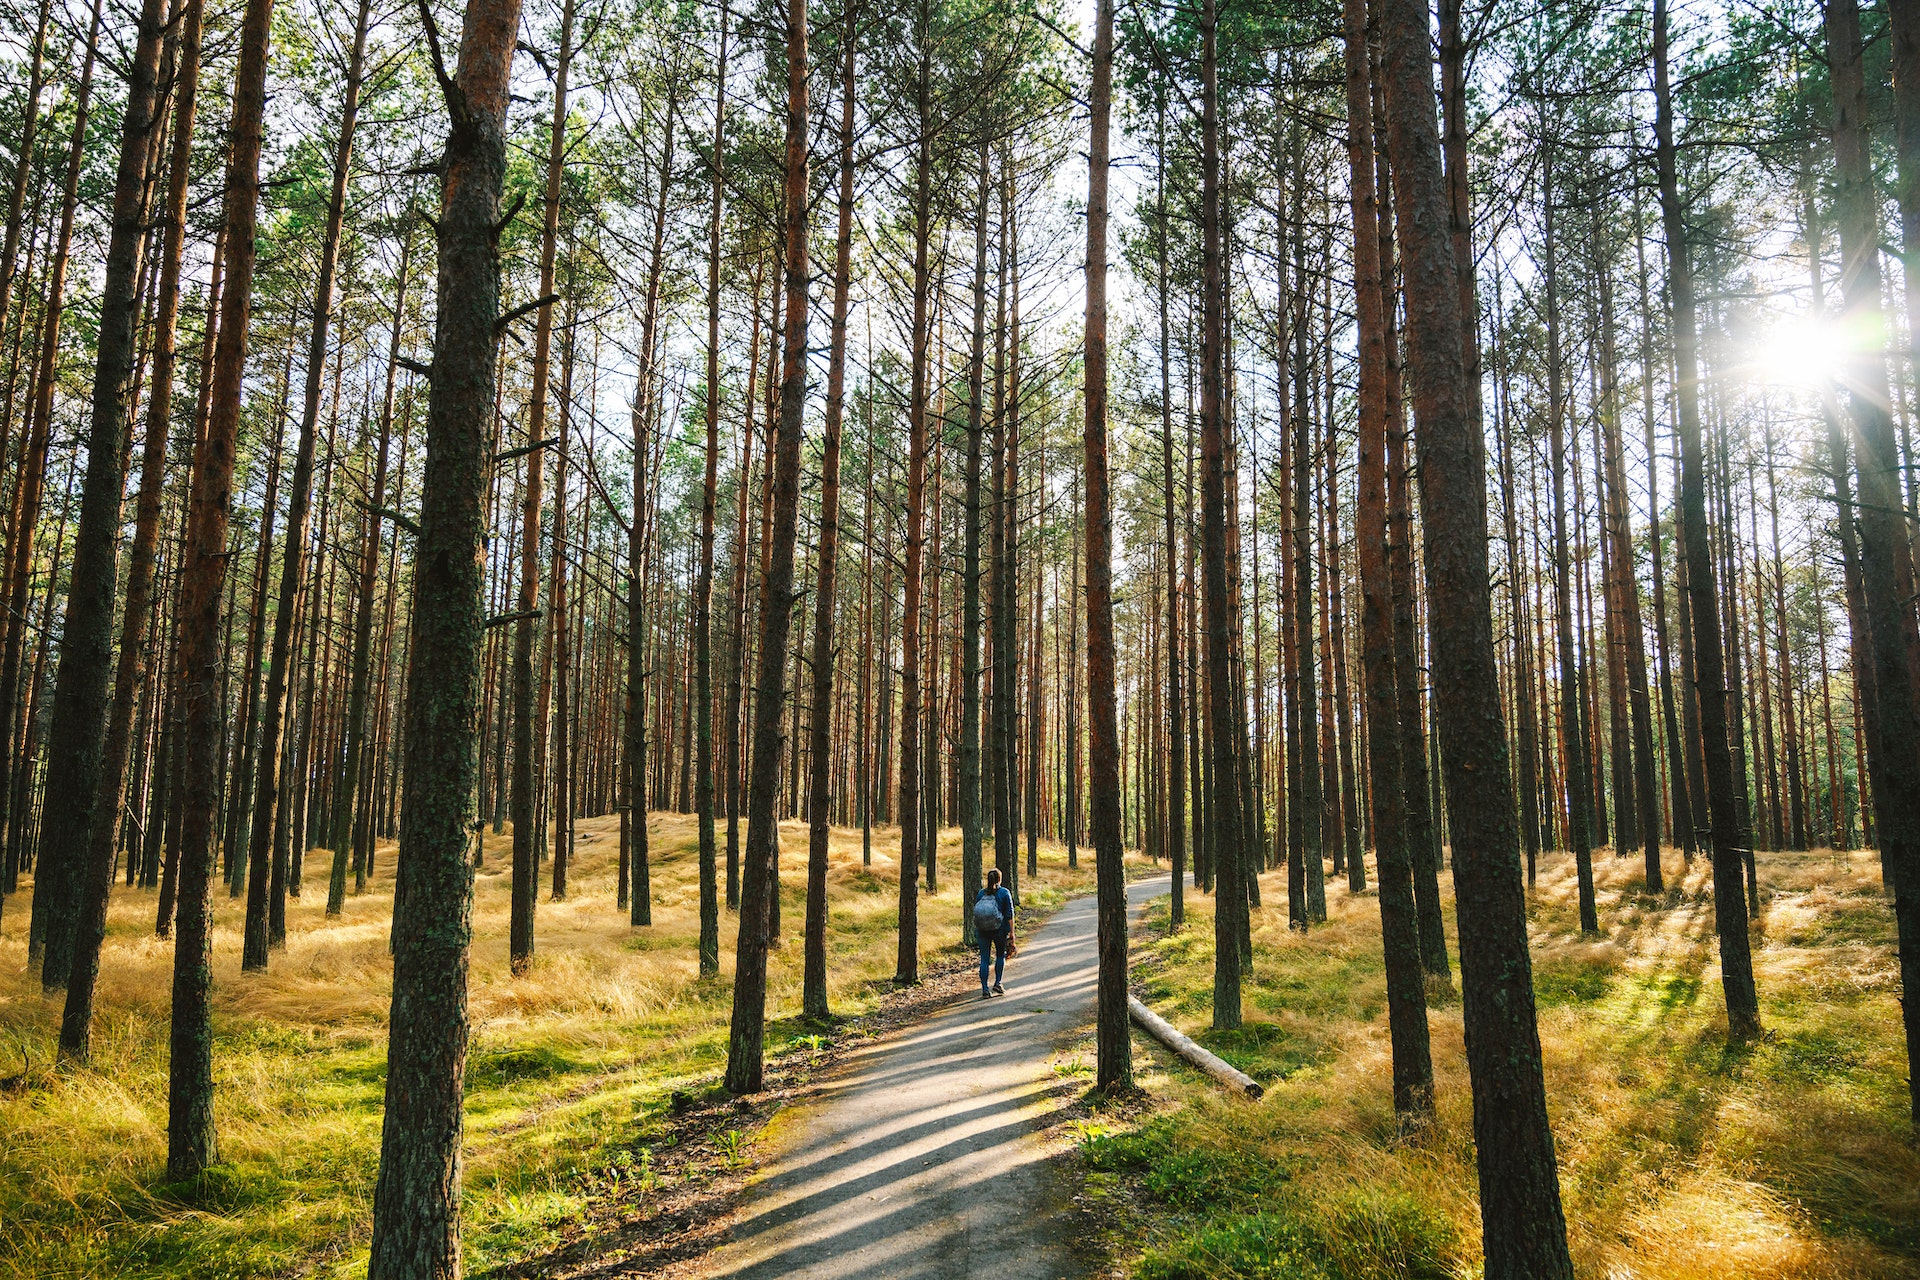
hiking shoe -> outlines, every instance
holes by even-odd
[[[1002,985],[996,982],[991,989],[992,995],[1004,995],[1004,991]]]
[[[983,988],[981,998],[983,1000],[989,999],[992,993],[987,990],[988,989]]]

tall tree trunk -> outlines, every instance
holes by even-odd
[[[1069,869],[1078,868],[1078,846],[1081,838],[1082,786],[1083,778],[1081,740],[1079,725],[1080,704],[1079,700],[1080,622],[1079,610],[1070,610],[1068,621],[1068,668],[1070,675],[1067,697],[1067,721],[1063,744],[1066,774],[1066,840]],[[1073,487],[1074,505],[1070,518],[1072,532],[1069,576],[1071,597],[1078,600],[1082,591],[1081,552],[1082,547],[1079,488]],[[1174,903],[1182,902],[1183,891],[1176,889]]]
[[[1323,767],[1314,648],[1313,520],[1315,485],[1313,413],[1315,398],[1307,389],[1310,383],[1306,309],[1311,291],[1305,272],[1304,228],[1296,228],[1294,242],[1294,322],[1296,391],[1291,418],[1292,522],[1292,617],[1297,655],[1294,690],[1298,727],[1299,759],[1291,804],[1298,817],[1303,906],[1296,914],[1290,893],[1290,923],[1303,930],[1325,919],[1323,829],[1326,817],[1323,789]],[[1304,179],[1296,166],[1296,189],[1304,193]]]
[[[1344,859],[1350,893],[1361,893],[1367,888],[1358,781],[1355,768],[1353,716],[1347,653],[1345,599],[1340,550],[1336,436],[1330,431],[1324,468],[1325,488],[1325,517],[1329,534],[1324,543],[1323,581],[1328,593],[1323,630],[1331,633],[1327,639],[1327,660],[1330,666],[1339,770],[1344,849],[1335,849]],[[1255,758],[1260,759],[1260,743],[1256,741]]]
[[[701,974],[717,973],[719,958],[719,920],[713,752],[711,644],[716,502],[719,450],[719,349],[721,224],[723,188],[727,6],[723,2],[718,76],[716,80],[708,247],[704,478],[702,493],[701,543],[692,620],[697,703],[695,805],[698,816],[699,901],[700,921],[699,953]],[[635,768],[632,805],[636,822],[644,821],[646,794],[644,778]],[[668,166],[663,165],[661,213],[670,176]],[[656,234],[664,233],[664,221],[656,221]],[[637,640],[631,654],[638,654]]]
[[[651,881],[646,766],[647,670],[645,645],[649,630],[646,606],[655,503],[648,488],[659,483],[657,459],[650,480],[647,460],[650,405],[657,396],[658,317],[677,110],[677,87],[670,84],[648,273],[647,297],[642,320],[642,376],[636,383],[633,418],[633,518],[628,530],[627,628],[628,640],[621,773],[626,780],[629,923],[637,927],[651,925]],[[710,698],[702,698],[706,742],[702,770],[708,788],[700,868],[700,962],[703,975],[717,972],[719,948],[713,858],[711,728]],[[706,601],[711,598],[711,470],[716,447],[710,435],[703,561],[706,574]],[[717,344],[717,277],[710,275],[711,338]],[[705,643],[710,611],[704,604],[697,607],[701,643]],[[717,409],[709,393],[709,432],[717,422]],[[717,356],[710,347],[709,373],[717,380]]]
[[[1221,238],[1217,41],[1218,14],[1215,0],[1203,0],[1201,19],[1203,71],[1202,214],[1203,230],[1201,400],[1200,416],[1203,475],[1202,506],[1209,704],[1211,715],[1212,804],[1210,813],[1216,862],[1213,1027],[1226,1031],[1241,1026],[1241,960],[1239,910],[1246,894],[1241,882],[1241,836],[1231,675],[1231,629],[1226,562],[1227,538],[1222,306],[1224,289]]]
[[[1738,525],[1733,512],[1730,437],[1723,415],[1714,438],[1715,466],[1709,481],[1713,486],[1709,496],[1717,501],[1721,536],[1714,546],[1708,524],[1699,527],[1708,530],[1709,549],[1721,557],[1717,571],[1726,587],[1718,595],[1722,611],[1719,616],[1724,657],[1725,706],[1735,813],[1734,843],[1738,868],[1745,874],[1747,886],[1741,897],[1750,911],[1755,904],[1753,853],[1753,829],[1745,729],[1745,684],[1742,673],[1744,656],[1739,611],[1739,553]],[[1713,317],[1709,315],[1709,328],[1713,328]]]
[[[1519,761],[1519,798],[1528,886],[1534,884],[1541,841],[1537,704],[1533,696],[1532,654],[1526,624],[1528,599],[1523,574],[1524,559],[1517,519],[1512,430],[1508,414],[1509,397],[1505,349],[1496,335],[1493,350],[1496,384],[1495,413],[1506,558],[1509,616],[1513,634],[1513,679]],[[1496,276],[1496,313],[1503,311]]]
[[[914,159],[912,302],[909,405],[909,452],[901,664],[900,774],[898,820],[900,827],[898,937],[895,981],[903,985],[918,982],[917,909],[920,813],[921,623],[928,424],[927,419],[929,318],[932,154],[931,16],[929,0],[920,0],[915,18],[915,39],[918,46],[917,113],[920,134]]]
[[[1281,814],[1277,823],[1284,842],[1283,862],[1286,873],[1289,928],[1306,926],[1306,877],[1302,852],[1300,770],[1304,753],[1297,683],[1300,658],[1299,634],[1292,622],[1295,608],[1293,485],[1293,365],[1298,362],[1299,324],[1296,305],[1288,300],[1290,251],[1293,218],[1276,217],[1275,269],[1276,281],[1275,389],[1278,402],[1279,446],[1274,473],[1278,522],[1280,667],[1284,716],[1284,782],[1279,790]],[[1284,207],[1289,197],[1286,170],[1277,162],[1275,174],[1275,207]],[[1195,853],[1203,875],[1210,873],[1210,826]],[[1297,128],[1287,150],[1298,156]],[[1196,787],[1196,798],[1210,798]]]
[[[217,702],[221,603],[227,572],[227,542],[236,436],[239,422],[256,249],[255,236],[272,0],[248,0],[242,19],[239,58],[235,74],[223,211],[226,263],[205,430],[196,446],[181,586],[179,676],[184,702],[183,810],[170,1037],[168,1178],[174,1182],[196,1178],[216,1159],[212,1078],[210,873],[224,708]]]
[[[1128,996],[1127,899],[1120,825],[1121,804],[1112,594],[1112,527],[1107,438],[1107,315],[1106,298],[1109,140],[1113,51],[1113,0],[1097,0],[1091,89],[1085,333],[1086,587],[1090,794],[1093,809],[1092,836],[1096,859],[1098,980],[1097,984],[1096,1087],[1112,1092],[1132,1087]],[[1037,776],[1037,759],[1028,770]]]
[[[755,412],[755,393],[761,332],[761,274],[765,269],[764,258],[755,266],[748,371],[741,436],[741,460],[736,487],[736,526],[731,553],[730,649],[728,678],[727,761],[727,798],[726,903],[729,909],[739,908],[739,823],[742,787],[744,670],[747,651],[749,521]],[[715,969],[717,973],[718,948],[717,924],[714,945]]]
[[[14,283],[21,270],[19,259],[21,228],[29,229],[25,271],[30,274],[42,197],[37,188],[32,217],[24,219],[26,190],[34,171],[35,147],[40,119],[38,110],[44,75],[46,38],[50,22],[51,0],[41,0],[29,55],[30,72],[10,190],[4,236],[0,238],[0,338],[5,336]],[[20,853],[4,840],[7,780],[11,765],[14,688],[17,679],[18,613],[12,608],[0,612],[0,652],[16,651],[10,668],[0,661],[0,671],[6,672],[0,694],[0,906],[6,894],[16,892]],[[4,462],[12,429],[16,375],[27,326],[27,304],[23,293],[0,409],[0,462]],[[15,483],[16,504],[8,510],[8,546],[19,538],[18,505],[20,486]],[[7,589],[7,603],[12,606],[11,577],[0,579],[0,589]],[[10,553],[4,563],[10,567],[13,559]]]
[[[1044,672],[1042,637],[1040,622],[1042,617],[1041,576],[1037,566],[1030,580],[1028,640],[1029,674],[1027,685],[1027,747],[1030,766],[1025,775],[1024,817],[1026,840],[1026,872],[1031,877],[1038,877],[1037,847],[1040,823],[1040,793],[1043,770],[1042,743]],[[1047,492],[1045,468],[1046,453],[1042,451],[1039,455],[1041,466],[1037,486],[1039,492]]]
[[[1800,722],[1795,704],[1796,686],[1787,633],[1787,609],[1775,458],[1775,440],[1770,420],[1765,439],[1772,555],[1772,579],[1775,635],[1775,656],[1781,709],[1784,758],[1789,804],[1788,849],[1805,852],[1810,846],[1807,797],[1801,754]]]
[[[1711,818],[1707,803],[1707,786],[1692,633],[1692,607],[1686,549],[1686,512],[1679,495],[1683,482],[1682,457],[1677,444],[1673,453],[1674,511],[1676,570],[1675,583],[1681,671],[1680,689],[1683,747],[1696,846],[1706,838],[1711,856]],[[1837,430],[1837,413],[1833,421]]]
[[[1569,1280],[1572,1275],[1545,1096],[1532,986],[1514,807],[1492,634],[1483,439],[1465,369],[1463,323],[1432,89],[1427,10],[1423,0],[1381,0],[1379,19],[1396,211],[1404,251],[1409,371],[1419,440],[1435,706],[1442,747],[1459,919],[1463,1007],[1472,1084],[1485,1265],[1488,1280]]]
[[[1396,703],[1399,716],[1401,781],[1406,800],[1404,828],[1413,875],[1423,966],[1428,975],[1445,979],[1450,977],[1438,883],[1439,848],[1434,829],[1434,800],[1425,723],[1421,703],[1412,514],[1412,453],[1405,415],[1401,355],[1397,323],[1398,291],[1393,284],[1398,270],[1389,139],[1375,129],[1375,178],[1381,284],[1385,293],[1383,341],[1386,367],[1389,568],[1393,585]],[[1371,92],[1376,120],[1386,120],[1385,93],[1377,53]]]
[[[31,692],[25,724],[16,731],[29,592],[51,434],[59,345],[66,300],[65,288],[85,149],[101,15],[100,0],[94,2],[82,70],[74,100],[74,118],[56,242],[47,279],[40,323],[39,352],[32,378],[26,443],[14,489],[4,658],[0,658],[0,729],[17,747],[0,753],[0,828],[5,830],[9,857],[26,865],[27,796],[33,773],[33,710]],[[66,858],[37,862],[29,934],[29,964],[43,961],[48,918],[65,920],[73,869]],[[28,691],[38,691],[38,680],[29,680]],[[64,977],[65,961],[53,971]],[[51,578],[46,600],[54,598]]]
[[[510,804],[513,838],[510,928],[510,969],[522,974],[532,965],[540,841],[537,827],[542,777],[546,737],[540,714],[545,706],[534,665],[535,622],[539,614],[539,548],[543,501],[545,430],[562,170],[565,153],[567,80],[575,5],[569,0],[564,7],[556,64],[554,108],[551,120],[545,190],[535,344],[529,401],[528,452],[521,514],[519,596],[516,608],[513,667],[514,720]]]
[[[1920,315],[1920,0],[1887,0],[1886,11],[1889,22],[1895,113],[1896,196],[1900,213],[1905,310],[1909,316]],[[1908,377],[1920,379],[1920,333],[1908,325]],[[4,294],[0,292],[0,306],[4,305]]]
[[[1708,806],[1711,823],[1715,913],[1730,1034],[1737,1040],[1758,1036],[1760,1025],[1748,935],[1727,709],[1727,683],[1722,651],[1716,581],[1709,544],[1699,402],[1698,331],[1687,230],[1678,190],[1669,79],[1666,0],[1654,0],[1652,44],[1656,97],[1656,165],[1668,254],[1682,471],[1679,496],[1683,526],[1681,545],[1686,564],[1692,648]]]
[[[34,169],[35,144],[40,120],[38,106],[44,83],[45,48],[51,10],[51,0],[41,0],[35,30],[28,55],[30,69],[10,190],[4,236],[0,241],[0,330],[4,329],[15,283],[27,188]]]
[[[277,403],[273,406],[264,493],[260,505],[247,612],[245,654],[232,737],[221,838],[222,866],[230,899],[244,894],[248,878],[246,819],[250,812],[256,744],[259,726],[261,673],[267,656],[267,609],[274,554],[279,491],[284,473],[284,450],[296,336],[289,325],[279,374]],[[222,680],[233,678],[230,670]]]
[[[1646,893],[1664,893],[1660,854],[1660,806],[1653,742],[1652,711],[1644,631],[1630,522],[1617,370],[1616,327],[1610,265],[1596,247],[1596,271],[1601,313],[1601,440],[1606,510],[1603,531],[1610,549],[1609,561],[1614,581],[1610,610],[1618,609],[1618,643],[1623,661],[1632,741],[1632,791],[1638,807],[1634,814],[1645,856]],[[1615,823],[1622,830],[1619,844],[1624,852],[1626,823]],[[1648,474],[1656,470],[1656,455],[1649,453]]]
[[[198,78],[203,4],[187,0],[174,49],[177,71],[172,82],[174,110],[161,250],[160,289],[153,324],[153,371],[148,396],[140,491],[128,574],[126,618],[143,617],[143,631],[130,642],[125,618],[110,730],[132,711],[133,685],[150,680],[149,702],[153,736],[138,883],[142,887],[157,887],[167,816],[178,808],[169,798],[176,689],[152,656],[172,653],[172,630],[164,602],[178,594],[167,590],[164,577],[154,592],[171,421],[179,296],[179,275],[185,231],[185,209]],[[135,613],[140,592],[145,594],[144,613]],[[159,614],[153,613],[155,596],[163,602]]]
[[[335,706],[345,683],[339,680],[334,625],[337,573],[341,557],[315,554],[292,621],[294,637],[310,618],[307,660],[307,691],[295,720],[320,725],[318,741],[293,767],[291,793],[277,805],[273,817],[274,845],[286,838],[290,854],[295,839],[303,852],[328,836],[326,816],[333,779],[331,766],[338,756],[341,719]],[[341,412],[342,345],[336,347],[325,439],[317,446],[325,462],[318,479],[320,500],[315,529],[315,547],[327,547],[337,536],[333,512],[339,458],[335,448]],[[367,873],[365,861],[353,862],[355,896],[365,892]],[[290,645],[288,688],[300,663],[300,646],[296,637]],[[317,679],[322,681],[318,698],[311,693]],[[270,858],[281,856],[270,847]]]
[[[248,845],[249,883],[242,968],[261,971],[267,967],[269,947],[267,911],[274,824],[280,786],[282,722],[289,680],[295,615],[300,605],[316,434],[333,302],[334,282],[351,171],[352,149],[364,72],[365,48],[371,13],[371,0],[360,0],[338,134],[334,149],[332,186],[308,338],[301,430],[290,492],[287,531],[260,736],[260,759]],[[332,883],[343,883],[347,842],[336,840],[329,896],[330,914],[337,914]]]
[[[865,432],[863,503],[862,508],[862,620],[857,729],[860,736],[856,745],[858,760],[858,817],[862,832],[862,866],[871,866],[874,788],[872,773],[873,751],[872,747],[871,688],[875,653],[873,619],[873,539],[874,481],[873,430],[870,393],[864,400],[862,419]]]
[[[189,753],[193,746],[187,719],[191,704],[188,691],[178,678],[186,657],[181,643],[185,634],[187,566],[186,548],[190,545],[192,481],[195,474],[190,467],[188,505],[180,538],[181,548],[173,613],[173,641],[170,648],[175,668],[172,693],[174,740],[169,790],[176,798],[184,797],[189,770]],[[212,388],[211,372],[224,293],[226,232],[223,228],[215,234],[206,310],[203,322],[196,408],[192,424],[195,466]],[[196,805],[176,801],[169,815],[166,858],[161,877],[155,927],[156,937],[170,937],[176,917],[187,812]]]
[[[758,1093],[762,1085],[770,895],[776,890],[772,872],[778,852],[776,803],[780,780],[782,711],[786,696],[787,645],[795,599],[793,562],[797,528],[800,460],[807,379],[806,351],[809,295],[808,174],[808,16],[806,0],[787,0],[785,29],[787,85],[783,203],[786,306],[778,433],[771,455],[768,481],[773,500],[768,565],[763,581],[762,616],[744,869],[726,1086],[734,1094]],[[914,883],[914,863],[902,856],[903,885]]]
[[[1913,657],[1917,647],[1911,543],[1905,535],[1886,361],[1877,336],[1882,330],[1878,226],[1868,140],[1859,12],[1855,0],[1830,0],[1825,10],[1828,58],[1833,80],[1837,218],[1842,252],[1841,288],[1846,332],[1863,335],[1848,353],[1842,382],[1859,458],[1859,549],[1867,619],[1870,630],[1879,731],[1868,743],[1880,760],[1873,777],[1875,810],[1883,866],[1893,888],[1903,992],[1903,1018],[1909,1065],[1910,1122],[1920,1132],[1920,776],[1916,776],[1916,745],[1920,745],[1920,708]]]
[[[942,803],[941,702],[938,678],[942,645],[941,631],[942,539],[944,520],[944,453],[947,350],[944,289],[946,246],[944,234],[933,309],[939,320],[936,355],[929,375],[935,398],[930,408],[930,421],[936,424],[930,442],[929,473],[930,481],[926,587],[922,648],[924,659],[922,677],[922,823],[919,847],[923,873],[922,890],[929,898],[938,894],[938,850]],[[778,913],[776,907],[774,935],[778,939]]]
[[[1695,848],[1693,814],[1696,801],[1686,770],[1687,751],[1677,715],[1671,668],[1665,581],[1663,541],[1658,494],[1658,458],[1654,396],[1653,312],[1650,297],[1638,190],[1636,186],[1634,219],[1637,277],[1641,316],[1640,343],[1644,445],[1648,462],[1645,474],[1648,492],[1648,534],[1662,720],[1670,778],[1672,839],[1681,846],[1686,865],[1691,866]]]
[[[1447,195],[1447,207],[1461,313],[1464,372],[1472,412],[1476,418],[1484,416],[1481,400],[1482,366],[1479,345],[1475,260],[1472,241],[1473,215],[1468,159],[1471,131],[1467,106],[1467,43],[1462,32],[1462,0],[1436,0],[1442,122],[1441,148]],[[1435,840],[1434,855],[1438,867],[1439,843]]]
[[[1316,556],[1318,616],[1316,621],[1319,667],[1317,677],[1323,817],[1321,826],[1323,859],[1331,857],[1335,877],[1345,873],[1344,851],[1351,814],[1343,789],[1336,703],[1336,671],[1331,622],[1332,605],[1331,584],[1336,527],[1331,505],[1334,494],[1328,478],[1331,473],[1333,434],[1330,430],[1319,439],[1314,455],[1312,485],[1316,496],[1314,526],[1318,541]],[[1330,421],[1330,414],[1323,414],[1323,420]]]
[[[961,935],[964,946],[979,945],[970,910],[983,885],[981,813],[981,603],[980,599],[982,499],[981,468],[985,385],[986,265],[990,182],[988,142],[980,143],[972,320],[969,361],[964,482],[961,653],[961,717],[958,816],[962,831]],[[1004,299],[1004,247],[1001,256],[1001,295]]]
[[[53,870],[66,887],[62,899],[50,903],[42,982],[48,991],[65,988],[79,951],[85,990],[61,1026],[60,1051],[73,1059],[86,1059],[93,984],[113,873],[113,847],[128,754],[128,728],[122,724],[112,762],[107,761],[104,740],[113,662],[113,629],[118,570],[118,539],[125,488],[126,435],[132,397],[146,217],[146,172],[156,130],[159,62],[166,16],[162,0],[143,0],[129,74],[99,312],[85,474],[59,647],[41,822],[44,836],[36,876]],[[139,603],[144,627],[145,589]]]
[[[566,573],[567,541],[567,459],[570,441],[574,319],[578,301],[569,298],[567,323],[562,335],[562,367],[557,412],[558,423],[554,463],[554,511],[547,611],[554,654],[553,785],[551,796],[553,843],[550,894],[551,901],[566,901],[568,863],[572,845],[572,819],[574,800],[571,736],[572,657]]]
[[[1826,765],[1829,812],[1828,847],[1843,852],[1851,849],[1851,825],[1846,811],[1844,788],[1841,778],[1838,741],[1835,733],[1831,702],[1832,679],[1828,658],[1826,611],[1823,603],[1815,612],[1821,683],[1821,707],[1826,743]]]
[[[1542,269],[1546,301],[1546,334],[1549,391],[1550,475],[1552,497],[1553,583],[1569,838],[1576,865],[1581,932],[1595,934],[1599,929],[1591,858],[1589,805],[1592,798],[1578,664],[1574,647],[1572,600],[1574,581],[1569,558],[1565,482],[1568,471],[1565,392],[1562,359],[1555,231],[1554,160],[1551,149],[1543,162],[1542,197],[1545,248]]]
[[[455,76],[446,75],[431,27],[435,68],[452,124],[442,159],[442,198],[437,230],[436,327],[428,412],[428,440],[415,564],[405,729],[405,779],[394,909],[394,968],[380,1170],[374,1194],[369,1280],[422,1280],[460,1275],[459,1210],[463,1080],[468,1039],[467,982],[473,879],[469,828],[476,777],[474,742],[481,683],[485,518],[496,385],[500,215],[509,84],[519,13],[518,0],[469,0]]]
[[[1018,583],[1015,455],[1018,449],[1018,322],[1008,324],[1019,285],[1019,258],[1014,193],[1017,178],[1007,153],[1003,151],[1001,201],[1003,248],[1001,295],[1008,307],[996,334],[996,383],[992,439],[994,528],[990,543],[992,566],[992,695],[993,727],[989,772],[995,837],[995,861],[1017,907],[1021,893],[1016,832],[1017,750],[1015,736],[1017,664],[1014,652],[1014,611]]]
[[[274,818],[275,858],[281,857],[280,847],[285,845],[291,881],[298,883],[302,877],[312,815],[309,804],[314,760],[325,753],[325,715],[318,692],[325,660],[323,617],[327,612],[319,595],[321,576],[329,561],[316,556],[295,619],[296,630],[305,629],[306,639],[293,645],[294,663],[299,667],[300,693],[293,701],[297,708],[290,736],[295,757],[289,769],[291,786],[281,788],[283,797]],[[345,865],[329,872],[328,905],[345,900]],[[323,478],[321,525],[325,529],[330,488]],[[327,455],[332,453],[332,430],[338,414],[330,416]],[[364,878],[364,863],[357,878]]]
[[[941,703],[938,679],[942,644],[941,633],[942,540],[944,510],[944,455],[947,346],[944,297],[946,246],[943,235],[941,264],[936,271],[935,315],[940,316],[936,355],[929,378],[937,396],[930,408],[930,421],[939,425],[933,428],[929,461],[930,482],[926,588],[922,685],[922,833],[919,847],[923,873],[922,889],[929,898],[938,894],[938,850],[942,808]]]
[[[836,576],[840,511],[841,452],[852,241],[856,29],[857,6],[849,1],[842,15],[841,145],[825,434],[822,454],[820,528],[814,596],[808,802],[810,827],[803,971],[803,1014],[823,1021],[829,1017],[826,950],[828,845],[832,805],[830,736],[835,666],[833,638],[837,600]]]
[[[1381,280],[1365,0],[1344,0],[1344,21],[1349,170],[1359,348],[1360,408],[1356,470],[1356,538],[1362,598],[1362,656],[1365,679],[1370,794],[1388,989],[1396,1116],[1403,1134],[1426,1128],[1433,1116],[1433,1077],[1412,870],[1405,841],[1392,610],[1392,580],[1388,558],[1386,450],[1388,426],[1385,295]]]
[[[1834,486],[1837,511],[1836,529],[1842,557],[1843,596],[1848,618],[1849,659],[1853,677],[1856,720],[1864,729],[1864,739],[1856,734],[1856,768],[1864,793],[1879,791],[1875,775],[1879,753],[1871,748],[1879,731],[1870,623],[1867,617],[1856,519],[1848,514],[1854,510],[1848,440],[1841,419],[1837,388],[1830,386],[1822,391],[1822,414],[1825,422],[1828,477]],[[1812,312],[1817,318],[1824,310],[1824,285],[1822,281],[1822,239],[1809,158],[1803,167],[1803,236],[1807,244]],[[1869,811],[1863,807],[1863,823],[1870,823]]]
[[[356,856],[362,844],[352,829],[363,768],[368,774],[367,709],[371,676],[374,611],[389,466],[394,392],[400,364],[416,221],[411,208],[401,235],[400,257],[396,271],[393,318],[389,336],[385,382],[371,491],[356,587],[355,620],[344,752],[334,800],[329,843],[344,880],[343,857],[351,846],[361,867],[367,859]],[[276,881],[285,881],[286,867],[276,837],[272,875]],[[269,945],[284,944],[284,926],[277,933],[269,924]],[[281,885],[274,885],[274,904],[282,903]]]
[[[1169,303],[1169,227],[1166,193],[1166,96],[1156,97],[1155,247],[1161,403],[1162,497],[1166,571],[1168,700],[1167,707],[1168,762],[1167,767],[1167,844],[1172,877],[1169,930],[1176,933],[1183,925],[1187,843],[1185,731],[1186,714],[1181,676],[1184,658],[1179,554],[1175,531],[1174,480]]]

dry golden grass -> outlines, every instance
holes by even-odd
[[[197,1187],[164,1185],[167,1035],[172,945],[153,936],[154,894],[117,888],[103,956],[93,1061],[86,1070],[51,1065],[61,1006],[43,999],[25,956],[28,892],[9,900],[0,941],[0,1071],[31,1063],[20,1087],[0,1098],[0,1276],[253,1276],[285,1273],[360,1274],[377,1152],[391,966],[387,951],[394,847],[377,853],[375,880],[333,921],[324,916],[326,853],[309,854],[305,897],[288,905],[288,942],[264,975],[240,973],[241,904],[216,887],[214,947],[216,1114],[222,1164]],[[583,1203],[590,1173],[612,1147],[637,1140],[673,1090],[707,1083],[724,1057],[735,929],[723,912],[721,977],[698,978],[696,828],[691,817],[661,814],[652,819],[654,925],[634,930],[614,903],[618,819],[581,822],[566,902],[538,904],[534,968],[518,979],[507,973],[510,835],[487,835],[474,903],[465,1201],[469,1266],[485,1266],[531,1252]],[[830,851],[830,993],[840,1012],[869,1007],[894,973],[897,831],[876,831],[872,866],[862,866],[860,831],[834,829]],[[803,823],[782,824],[784,945],[770,963],[770,1051],[809,1029],[798,1024],[806,833]],[[958,833],[947,832],[940,848],[941,893],[921,903],[923,955],[955,941],[960,917]],[[1024,901],[1038,907],[1091,884],[1091,867],[1069,872],[1061,849],[1042,844],[1040,875]]]
[[[1548,857],[1529,903],[1542,1047],[1576,1273],[1583,1277],[1838,1280],[1920,1275],[1920,1154],[1909,1141],[1892,922],[1875,854],[1760,854],[1763,911],[1752,932],[1766,1039],[1748,1048],[1728,1048],[1705,861],[1678,875],[1678,856],[1669,857],[1670,892],[1650,900],[1637,860],[1595,856],[1602,935],[1581,938],[1571,858]],[[1242,1032],[1210,1033],[1211,900],[1190,895],[1188,929],[1148,944],[1147,984],[1154,1002],[1201,1039],[1272,1085],[1259,1105],[1234,1104],[1155,1054],[1147,1080],[1171,1104],[1137,1130],[1089,1144],[1092,1167],[1125,1174],[1155,1207],[1139,1274],[1152,1278],[1276,1275],[1360,1277],[1478,1275],[1479,1224],[1471,1136],[1471,1105],[1458,1000],[1444,996],[1431,1011],[1439,1123],[1418,1147],[1395,1143],[1377,899],[1329,884],[1329,923],[1303,936],[1286,930],[1284,876],[1265,876]],[[1451,888],[1442,874],[1452,940]]]

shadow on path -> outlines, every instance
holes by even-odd
[[[1027,940],[1007,969],[1005,997],[954,1001],[915,1026],[858,1050],[792,1121],[781,1145],[745,1196],[727,1244],[710,1258],[705,1274],[718,1280],[963,1280],[1057,1280],[1086,1271],[1069,1234],[1068,1200],[1036,1135],[1076,1099],[1077,1090],[1051,1072],[1051,1057],[1075,1030],[1091,1022],[1095,992],[1095,899],[1072,901]],[[1134,907],[1170,889],[1164,874],[1128,886]]]

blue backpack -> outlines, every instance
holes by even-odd
[[[982,888],[972,908],[972,916],[976,930],[983,935],[991,936],[998,935],[1003,929],[1006,922],[1003,916],[994,889]]]

